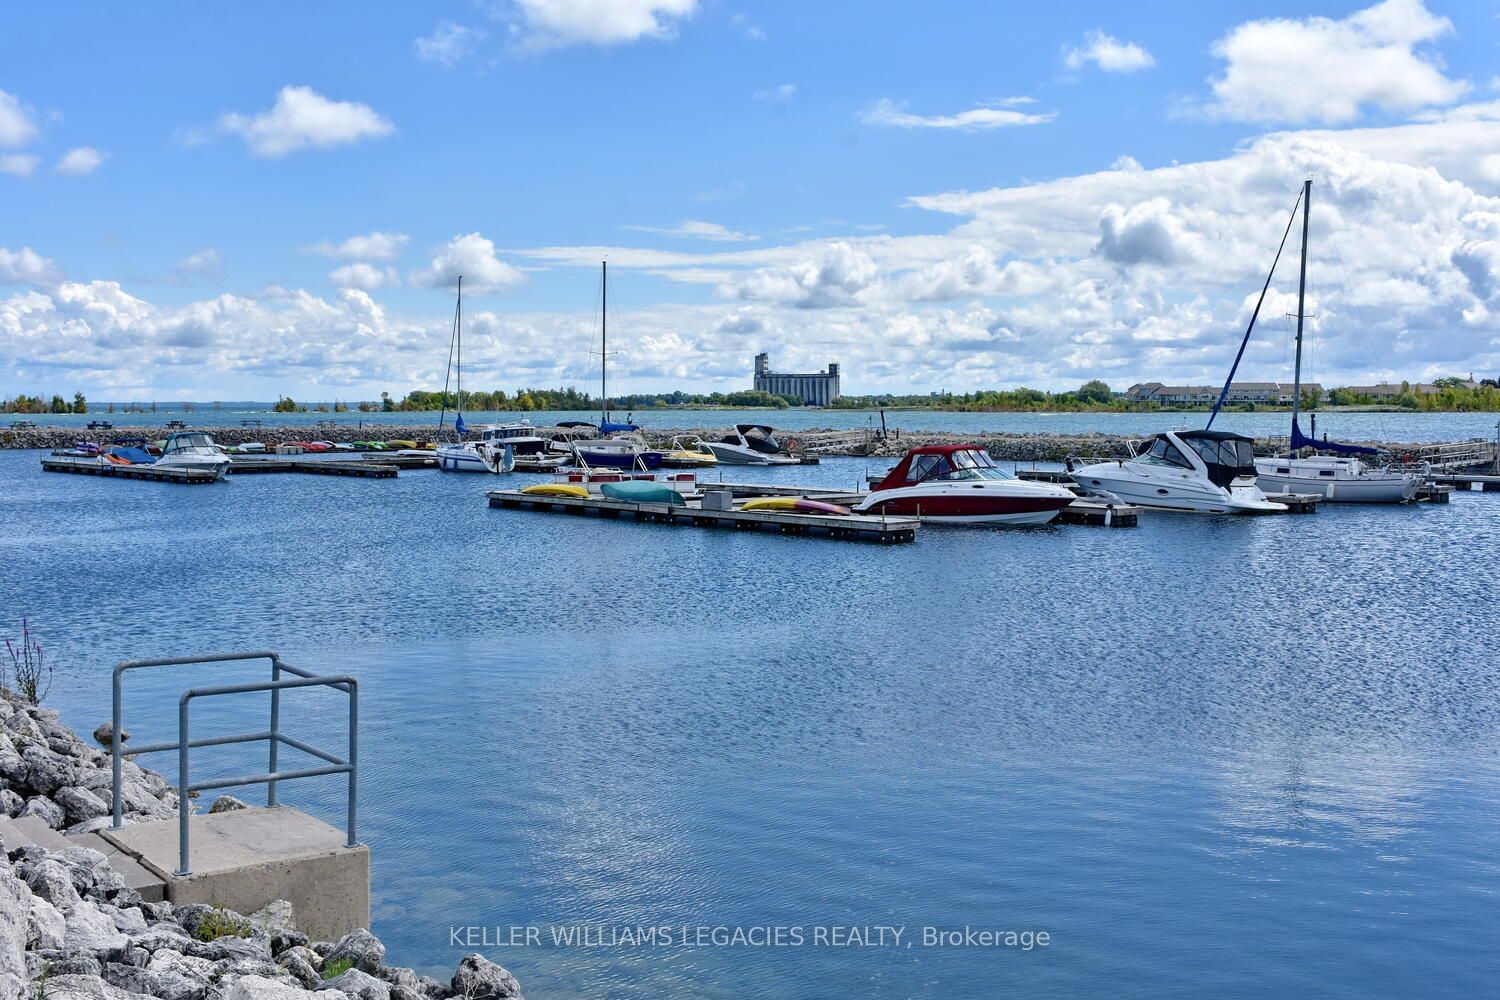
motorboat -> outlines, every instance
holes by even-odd
[[[215,478],[223,479],[233,460],[216,445],[209,434],[201,432],[178,432],[168,437],[159,457],[152,463],[155,468],[213,472]]]
[[[785,454],[771,427],[767,425],[751,424],[737,424],[730,433],[716,441],[702,441],[701,445],[711,452],[719,464],[730,465],[770,465],[799,464],[796,458]]]
[[[576,464],[589,467],[656,469],[663,464],[663,454],[650,449],[638,429],[613,433],[606,437],[571,442],[571,453]]]
[[[548,441],[539,435],[535,426],[529,421],[519,421],[510,423],[481,425],[477,428],[480,434],[480,440],[496,446],[509,445],[517,457],[543,454],[547,449]]]
[[[1071,490],[1056,484],[1016,479],[995,466],[987,452],[977,445],[938,445],[913,448],[852,510],[859,514],[918,516],[924,523],[1042,525],[1054,520],[1062,510],[1078,499]]]
[[[1305,180],[1300,199],[1303,225],[1296,322],[1294,375],[1291,422],[1287,456],[1257,459],[1255,463],[1259,486],[1269,493],[1314,494],[1329,502],[1402,503],[1413,500],[1425,477],[1425,470],[1368,467],[1359,456],[1378,456],[1381,451],[1370,447],[1316,438],[1316,414],[1313,415],[1313,437],[1303,434],[1300,425],[1301,387],[1309,218],[1312,180]],[[1307,450],[1333,452],[1331,456],[1303,455]],[[1296,219],[1296,205],[1291,219]]]
[[[1413,500],[1423,480],[1422,473],[1366,467],[1358,457],[1316,456],[1305,457],[1258,458],[1255,462],[1258,486],[1273,498],[1276,493],[1315,494],[1330,502],[1383,503],[1401,503]]]
[[[667,450],[663,452],[662,465],[673,468],[685,468],[708,467],[716,465],[718,460],[698,437],[687,438],[679,436],[672,439]]]
[[[1203,430],[1184,430],[1159,433],[1138,448],[1133,458],[1100,462],[1068,468],[1073,480],[1088,493],[1106,492],[1126,503],[1167,510],[1230,514],[1285,513],[1286,507],[1271,500],[1259,489],[1251,438],[1225,431]]]

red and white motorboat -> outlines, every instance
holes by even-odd
[[[855,513],[918,516],[922,521],[939,523],[1037,525],[1048,523],[1077,498],[1070,490],[1055,484],[1016,479],[997,468],[984,449],[976,445],[938,445],[912,448],[854,509]]]

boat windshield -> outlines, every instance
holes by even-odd
[[[949,481],[968,480],[1004,480],[1012,478],[995,467],[988,454],[980,450],[964,450],[946,454],[927,454],[914,457],[907,475],[907,482],[917,482],[939,480]]]
[[[176,434],[169,440],[164,450],[164,454],[216,454],[218,450],[209,435],[200,433]]]
[[[1156,437],[1150,448],[1136,456],[1136,461],[1145,464],[1192,468],[1191,464],[1185,457],[1178,448],[1164,437]]]

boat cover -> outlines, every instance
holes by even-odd
[[[1331,451],[1338,454],[1357,455],[1379,455],[1378,449],[1350,444],[1325,440],[1319,441],[1303,434],[1298,423],[1294,421],[1291,435],[1290,450],[1293,455],[1303,447],[1326,451]]]
[[[671,505],[685,505],[686,501],[681,494],[669,487],[647,480],[627,480],[619,483],[603,483],[600,488],[604,495],[612,499],[641,503],[663,503]]]

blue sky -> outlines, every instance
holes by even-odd
[[[468,274],[475,385],[588,384],[597,260],[611,259],[619,390],[741,388],[760,348],[782,369],[843,362],[847,391],[892,391],[1220,377],[1302,176],[1315,176],[1315,282],[1321,305],[1316,377],[1336,383],[1500,368],[1500,114],[1495,77],[1500,6],[1492,2],[1345,4],[741,4],[684,0],[495,0],[485,3],[220,6],[12,5],[0,12],[0,354],[7,362],[0,390],[193,397],[362,396],[440,379],[454,273]],[[1250,356],[1248,375],[1284,378],[1285,337],[1273,328]]]

